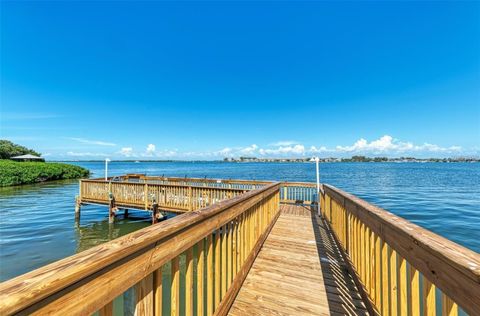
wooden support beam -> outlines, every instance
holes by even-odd
[[[115,218],[116,205],[115,204],[115,198],[110,193],[109,202],[109,223],[113,223]]]
[[[159,216],[158,209],[158,204],[155,202],[152,206],[152,224],[156,224],[158,221],[158,214]]]
[[[80,196],[76,196],[75,203],[75,222],[79,224],[80,218],[81,212],[80,214],[81,208],[81,200]]]

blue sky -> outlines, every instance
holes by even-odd
[[[49,159],[136,159],[218,159],[229,156],[350,156],[354,154],[431,157],[478,155],[480,144],[480,2],[218,2],[27,2],[1,1],[1,137],[39,150]]]

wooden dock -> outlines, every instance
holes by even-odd
[[[366,307],[340,253],[339,249],[328,226],[320,219],[310,207],[298,205],[281,205],[281,213],[271,232],[265,242],[239,292],[229,312],[231,316],[265,315],[368,315]]]
[[[166,211],[179,214],[196,210],[207,207],[224,200],[230,199],[251,190],[257,189],[273,182],[270,181],[257,181],[221,179],[187,178],[150,176],[135,174],[128,174],[124,176],[113,177],[106,179],[85,179],[79,181],[79,194],[76,198],[75,205],[75,214],[77,222],[79,222],[82,205],[92,204],[108,206],[109,222],[113,223],[116,216],[123,210],[124,217],[128,217],[128,209],[142,210],[149,212],[153,223],[157,223],[159,219],[163,218]],[[285,184],[279,194],[283,202],[289,202],[310,204],[316,193],[315,185],[310,183],[297,183],[291,182]]]
[[[96,312],[101,316],[116,315],[131,310],[137,315],[339,315],[392,315],[433,316],[480,315],[480,255],[337,188],[324,184],[318,193],[313,183],[263,182],[236,180],[151,178],[134,176],[117,179],[81,180],[79,197],[82,203],[109,203],[113,200],[124,206],[137,206],[146,210],[155,209],[160,205],[178,207],[182,214],[63,259],[0,284],[0,315],[91,315]],[[124,308],[117,309],[120,301]]]

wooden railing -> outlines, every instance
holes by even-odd
[[[309,204],[317,202],[317,191],[315,183],[301,182],[283,182],[281,190],[281,201],[287,203],[294,203]]]
[[[80,190],[79,198],[82,203],[86,202],[107,204],[114,197],[116,206],[134,207],[144,209],[152,209],[153,204],[157,204],[159,208],[179,211],[191,211],[211,205],[223,200],[231,198],[249,191],[246,189],[223,188],[196,186],[191,185],[169,184],[139,183],[122,181],[88,180],[80,180]]]
[[[218,179],[188,178],[173,178],[137,175],[128,175],[111,178],[107,181],[102,179],[80,180],[80,199],[83,201],[105,203],[109,201],[109,193],[111,192],[115,198],[116,205],[123,206],[135,206],[142,209],[151,209],[153,203],[157,203],[160,208],[182,211],[195,210],[255,189],[273,183],[265,181],[232,180]],[[317,203],[317,191],[315,183],[301,182],[283,182],[280,194],[281,201],[285,203],[299,203],[306,204]]]
[[[66,315],[89,315],[97,311],[102,315],[110,315],[119,311],[114,309],[114,300],[122,299],[125,307],[134,309],[136,315],[161,315],[162,311],[166,314],[177,315],[181,313],[187,315],[225,315],[232,303],[257,254],[279,214],[280,183],[272,183],[234,198],[200,210],[186,213],[164,222],[145,228],[0,284],[0,314],[45,315],[49,314]]]
[[[222,179],[200,178],[187,178],[156,176],[149,176],[137,174],[128,174],[117,178],[121,181],[144,183],[166,184],[171,185],[179,185],[198,186],[231,189],[252,190],[271,183],[273,181],[238,180],[239,179]]]
[[[351,263],[364,291],[377,312],[383,315],[457,315],[460,306],[463,310],[471,315],[480,315],[480,255],[393,214],[331,186],[324,185],[321,195],[321,212],[332,228],[338,240]],[[437,302],[437,289],[441,295],[440,301]]]

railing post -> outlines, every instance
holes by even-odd
[[[189,203],[188,206],[188,210],[191,211],[193,210],[193,203],[192,188],[190,185],[188,188],[188,199]]]
[[[79,196],[81,200],[82,197],[82,184],[83,184],[82,180],[79,180]]]
[[[167,204],[167,187],[164,187],[163,190],[164,194],[163,198],[164,206],[168,205]]]
[[[144,202],[145,210],[148,210],[148,185],[145,181],[144,188]]]
[[[331,225],[332,221],[332,198],[333,197],[329,196],[329,222]]]
[[[344,223],[345,239],[345,243],[344,247],[346,251],[346,253],[350,254],[349,243],[349,237],[350,239],[349,232],[349,226],[350,224],[348,218],[348,211],[345,204],[345,199],[343,199],[344,218]]]
[[[153,202],[152,209],[152,224],[154,224],[158,222],[158,217],[157,219],[158,211],[158,204],[155,202]]]

